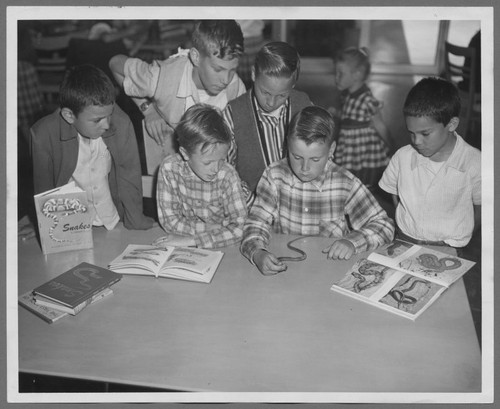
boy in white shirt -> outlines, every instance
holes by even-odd
[[[382,189],[393,195],[396,211],[397,236],[405,240],[424,245],[446,245],[458,248],[464,247],[470,240],[474,231],[480,227],[481,205],[481,156],[480,151],[466,143],[456,130],[459,123],[460,101],[458,90],[452,82],[439,78],[429,77],[421,80],[411,89],[406,99],[403,110],[407,127],[411,138],[411,144],[400,148],[392,158],[379,183]]]

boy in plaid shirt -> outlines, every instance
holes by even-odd
[[[242,230],[247,213],[245,198],[239,177],[235,169],[226,162],[227,153],[230,145],[230,135],[220,113],[214,108],[204,104],[196,104],[186,111],[176,129],[180,153],[166,157],[160,167],[157,186],[157,202],[159,222],[168,235],[158,239],[154,244],[159,245],[192,246],[208,248],[222,247],[238,243],[242,235]]]
[[[272,227],[275,233],[302,235],[316,235],[335,238],[332,244],[323,250],[328,259],[348,259],[356,253],[374,249],[381,245],[392,241],[394,234],[394,224],[369,191],[357,178],[348,171],[332,162],[331,158],[336,146],[333,117],[325,110],[316,106],[303,108],[292,120],[287,138],[288,157],[274,163],[267,167],[257,187],[257,195],[244,227],[241,249],[242,254],[258,267],[262,274],[271,274],[286,270],[286,266],[267,250],[269,244]]]

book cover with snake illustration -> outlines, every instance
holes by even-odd
[[[447,288],[466,273],[475,264],[470,261],[431,249],[418,246],[396,240],[390,244],[382,247],[365,258],[359,259],[349,271],[338,281],[332,285],[331,290],[341,293],[410,319],[414,320],[433,304]]]
[[[88,204],[85,192],[72,182],[65,185],[34,196],[40,239],[42,250],[44,254],[54,253],[71,250],[92,248],[93,246],[91,215],[88,211]]]
[[[74,308],[103,290],[118,282],[122,275],[102,267],[88,263],[83,262],[34,289],[33,293],[36,297],[41,296],[71,308]]]

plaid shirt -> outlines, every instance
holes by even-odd
[[[241,246],[241,253],[251,261],[256,249],[267,249],[271,235],[271,225],[276,233],[303,235],[315,235],[347,239],[353,243],[357,252],[374,249],[393,240],[394,224],[369,191],[356,177],[330,160],[326,164],[324,173],[315,181],[303,183],[294,175],[288,164],[287,158],[273,164],[266,169],[257,187],[257,196],[245,224]]]
[[[247,212],[244,193],[241,188],[241,182],[234,168],[226,163],[218,173],[216,179],[210,182],[204,182],[195,175],[187,163],[177,154],[166,158],[160,167],[157,188],[157,201],[159,222],[165,231],[177,234],[193,236],[198,247],[212,248],[229,246],[240,241]]]

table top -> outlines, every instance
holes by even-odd
[[[408,320],[330,290],[331,285],[345,274],[354,261],[329,261],[321,251],[332,239],[308,237],[296,243],[309,254],[304,262],[288,262],[288,271],[275,276],[265,277],[239,253],[238,247],[223,248],[225,255],[210,285],[170,279],[124,275],[121,281],[113,286],[114,294],[74,316],[70,316],[50,325],[23,308],[18,308],[19,371],[187,391],[253,392],[481,392],[481,355],[462,279],[455,283],[416,321]],[[130,244],[148,244],[163,234],[159,228],[146,231],[129,231],[120,226],[115,229],[94,228],[94,249],[43,255],[36,240],[18,244],[18,294],[25,292],[83,261],[104,267]],[[290,254],[285,245],[292,237],[277,235],[272,239],[272,250],[278,255]]]

